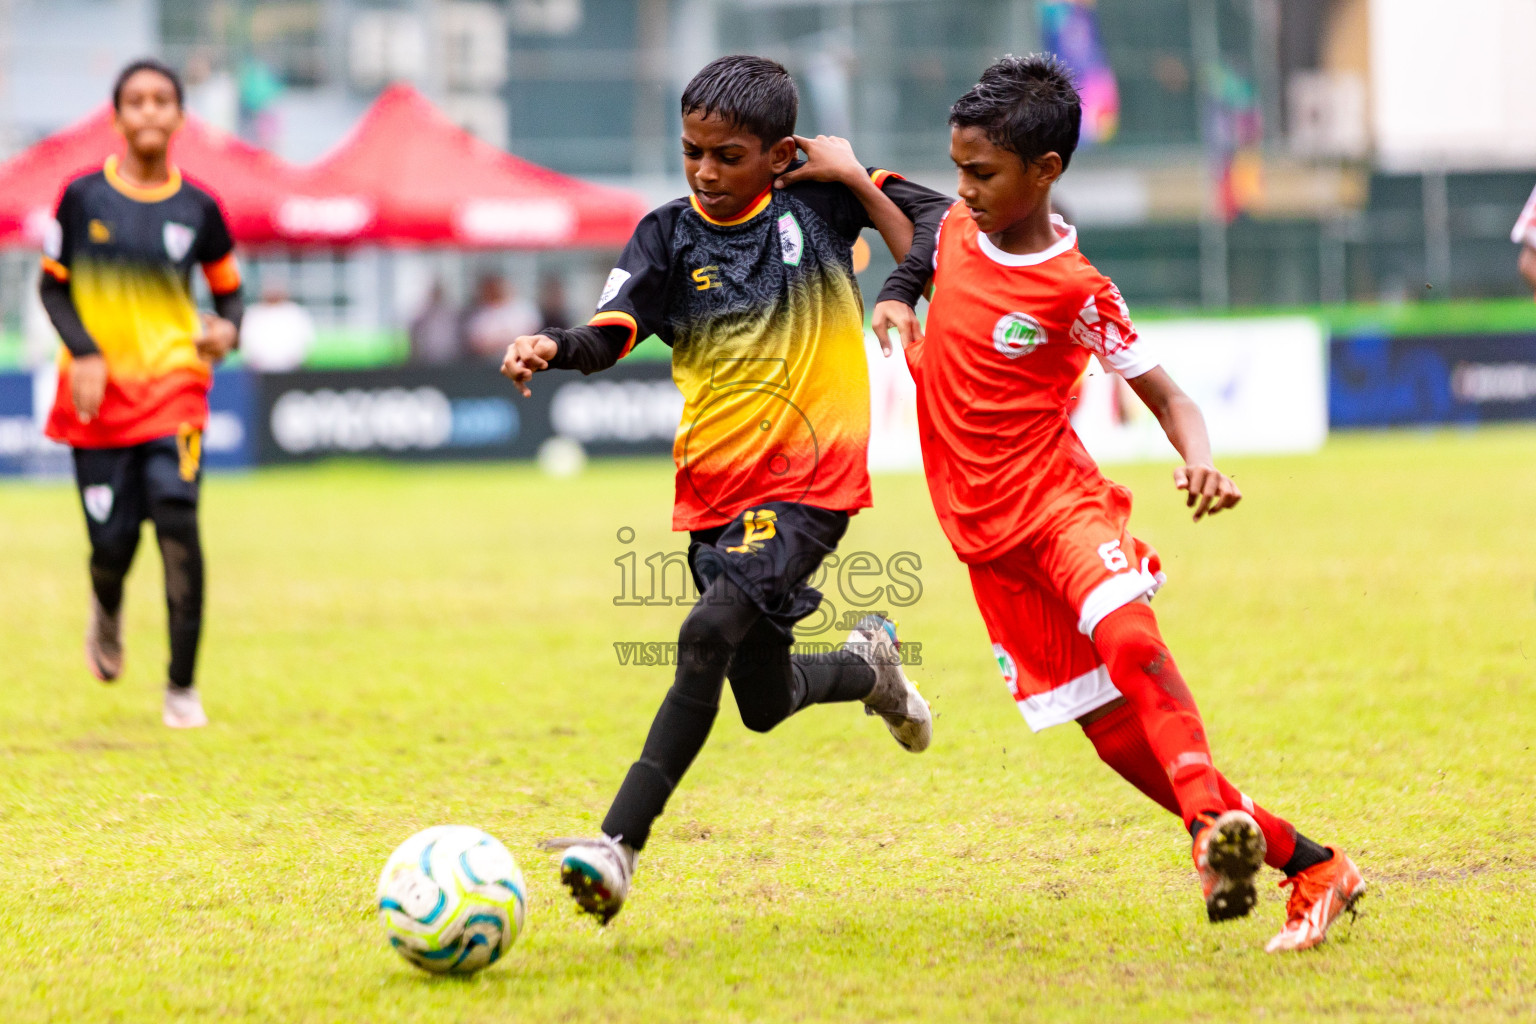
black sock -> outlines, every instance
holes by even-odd
[[[798,707],[819,703],[831,703],[857,701],[869,695],[876,682],[875,670],[854,651],[838,650],[832,652],[793,656],[792,667],[803,694]]]
[[[604,820],[602,828],[606,835],[618,837],[637,850],[645,847],[654,819],[661,815],[672,792],[706,741],[717,713],[718,704],[681,694],[675,685],[667,695],[653,722],[639,759],[631,767]]]
[[[151,509],[151,516],[155,525],[163,559],[170,645],[169,681],[172,686],[187,688],[192,686],[203,617],[204,567],[195,506],[181,502],[164,502]]]
[[[1296,845],[1292,856],[1283,867],[1282,871],[1287,877],[1291,877],[1317,864],[1324,863],[1333,857],[1332,851],[1312,841],[1298,832],[1296,836]]]
[[[125,577],[131,565],[137,545],[137,534],[135,530],[124,542],[94,548],[89,562],[89,569],[92,588],[97,600],[108,615],[116,614],[121,609]]]
[[[716,716],[727,665],[736,649],[760,614],[747,601],[739,600],[728,580],[722,579],[713,584],[685,620],[679,634],[677,670],[674,681],[654,719],[639,759],[632,765],[602,824],[603,832],[639,850],[646,844],[653,822],[663,812],[666,802],[707,740]]]

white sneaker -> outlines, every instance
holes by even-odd
[[[871,692],[863,698],[868,715],[881,715],[893,737],[904,749],[915,753],[924,751],[931,743],[932,719],[930,708],[913,683],[904,676],[894,624],[880,616],[871,614],[861,619],[849,636],[844,648],[857,654],[867,662],[875,672],[876,682]]]
[[[183,688],[167,684],[163,708],[163,721],[166,726],[173,728],[197,728],[208,725],[208,719],[202,707],[199,694],[194,687]]]
[[[85,639],[85,654],[88,667],[93,675],[101,682],[110,683],[119,677],[123,669],[124,653],[122,638],[122,620],[121,607],[116,614],[108,614],[93,593],[90,600],[91,612]]]
[[[619,839],[603,835],[594,839],[551,839],[540,844],[544,849],[565,850],[561,863],[561,881],[570,891],[582,911],[600,919],[604,926],[619,912],[626,898],[638,855],[637,851]]]

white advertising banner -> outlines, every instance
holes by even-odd
[[[1148,321],[1137,324],[1138,333],[1170,375],[1197,404],[1204,416],[1217,455],[1303,453],[1319,450],[1328,433],[1326,355],[1327,336],[1319,322],[1303,317]],[[1154,417],[1116,374],[1106,372],[1095,359],[1083,381],[1072,423],[1092,456],[1105,463],[1174,458],[1178,457]]]
[[[866,350],[869,366],[871,397],[871,429],[867,461],[871,472],[921,471],[922,457],[917,425],[916,388],[898,342],[893,344],[893,352],[888,358],[883,355],[872,332],[866,332]]]
[[[1203,410],[1216,454],[1272,454],[1313,452],[1324,444],[1328,430],[1326,358],[1327,336],[1320,323],[1304,317],[1148,321],[1138,324],[1139,333],[1172,377]],[[1093,457],[1104,463],[1173,459],[1177,457],[1154,417],[1121,379],[1091,359],[1071,421]],[[870,470],[887,472],[921,470],[922,463],[916,413],[915,386],[900,350],[886,358],[870,334],[866,339],[871,389]]]

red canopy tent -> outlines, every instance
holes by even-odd
[[[172,140],[171,158],[186,178],[205,188],[219,199],[234,235],[241,243],[254,244],[283,240],[274,220],[281,202],[297,183],[299,171],[269,153],[218,130],[189,114],[183,127]],[[122,152],[125,144],[114,128],[111,106],[105,106],[83,120],[45,139],[0,166],[0,246],[38,246],[66,183],[75,176],[101,167],[109,155]]]
[[[468,248],[573,248],[622,246],[648,207],[638,194],[579,181],[508,154],[460,129],[410,85],[395,85],[383,92],[337,148],[304,171],[300,185],[278,208],[278,224],[287,236],[338,244],[435,245]]]

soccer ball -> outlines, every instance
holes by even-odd
[[[428,972],[470,974],[497,961],[510,947],[523,926],[526,912],[526,885],[513,857],[498,840],[473,827],[446,825],[426,829],[403,842],[387,860],[378,882],[378,908],[392,946],[406,961]]]

